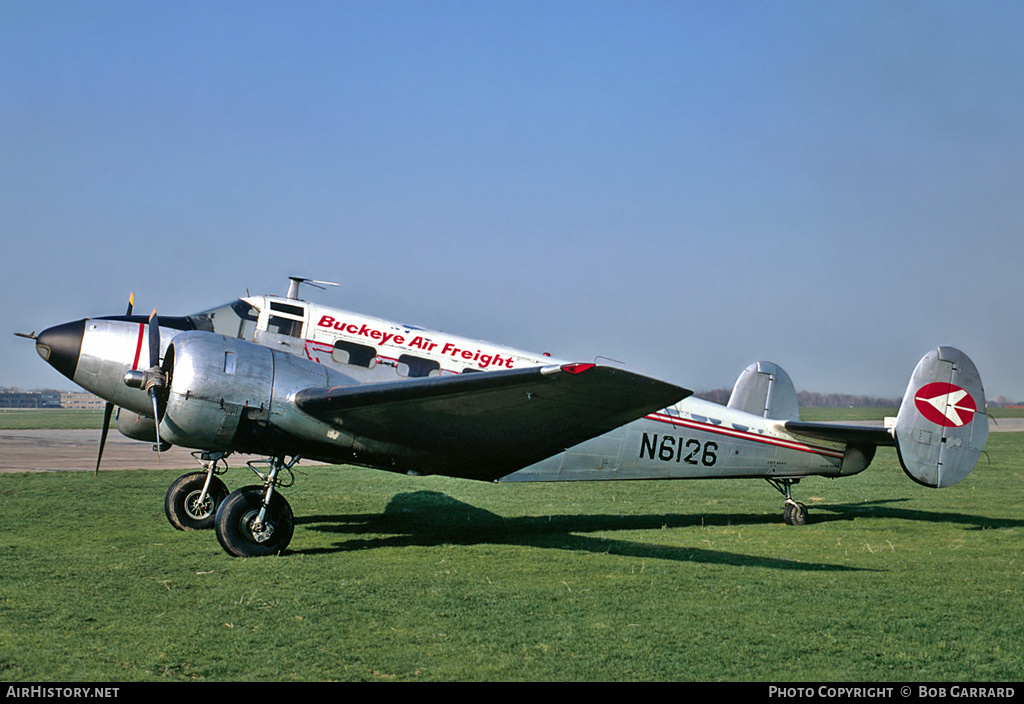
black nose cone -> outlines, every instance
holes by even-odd
[[[79,321],[66,323],[49,328],[41,332],[36,338],[36,349],[40,356],[66,377],[73,380],[78,364],[81,351],[86,322],[84,319]]]

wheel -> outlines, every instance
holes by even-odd
[[[215,529],[218,540],[225,551],[234,556],[244,557],[263,556],[281,553],[288,545],[293,534],[294,524],[293,514],[287,501],[277,492],[273,495],[262,526],[254,525],[262,506],[265,489],[261,486],[247,486],[232,492],[221,504],[216,514]]]
[[[807,521],[807,508],[803,503],[792,501],[787,501],[784,506],[784,520],[787,525],[804,525]]]
[[[189,530],[208,529],[213,528],[216,512],[220,504],[228,495],[228,489],[218,477],[212,477],[205,500],[200,503],[199,498],[206,480],[207,472],[201,471],[180,476],[168,489],[165,499],[165,512],[170,523],[179,530]]]

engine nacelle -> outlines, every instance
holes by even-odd
[[[156,424],[153,418],[142,415],[124,408],[118,408],[115,420],[116,429],[130,439],[141,441],[154,441],[156,436]]]
[[[166,411],[160,425],[160,437],[177,445],[213,451],[232,449],[232,443],[244,414],[253,412],[267,414],[271,405],[274,373],[274,354],[270,349],[212,333],[195,331],[178,334],[167,350],[164,367],[171,370]]]
[[[290,396],[300,389],[351,384],[353,380],[339,373],[288,352],[204,331],[190,331],[177,334],[167,350],[162,368],[169,371],[167,404],[160,426],[160,438],[176,445],[211,451],[238,451],[265,454],[295,451],[281,446],[281,437],[289,434],[273,432],[299,412],[290,403]]]

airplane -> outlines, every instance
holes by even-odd
[[[61,324],[32,335],[38,354],[62,375],[107,401],[96,467],[98,473],[111,420],[129,438],[153,443],[157,452],[172,445],[190,448],[203,469],[178,477],[165,494],[165,512],[178,530],[212,529],[225,552],[239,557],[281,554],[293,538],[294,514],[279,490],[294,481],[292,467],[301,460],[364,466],[412,475],[436,474],[490,482],[524,482],[749,478],[764,479],[784,496],[783,521],[792,526],[808,522],[807,506],[793,498],[792,487],[809,476],[837,478],[858,474],[869,466],[878,447],[893,446],[907,476],[926,487],[949,487],[967,477],[982,452],[988,433],[983,386],[976,367],[964,352],[944,345],[928,351],[915,368],[895,419],[879,427],[801,421],[794,383],[778,364],[757,361],[741,373],[725,406],[696,398],[691,390],[607,362],[567,360],[328,307],[299,298],[301,284],[322,288],[331,283],[291,276],[287,295],[248,295],[216,308],[181,317],[133,315],[133,296],[125,315],[89,318]],[[257,455],[246,463],[260,480],[230,492],[222,480],[228,455]]]

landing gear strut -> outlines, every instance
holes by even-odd
[[[265,461],[271,466],[265,475],[252,466],[261,462],[255,461],[249,462],[249,467],[263,480],[263,484],[243,487],[229,494],[216,512],[215,529],[218,540],[225,551],[234,556],[245,557],[279,554],[285,550],[293,534],[294,520],[289,504],[276,490],[280,486],[291,486],[280,483],[279,474],[282,469],[290,472],[291,467],[299,461],[299,456],[288,461],[283,457],[276,457]]]
[[[187,474],[180,477],[171,485],[165,497],[165,512],[170,523],[179,530],[200,530],[213,528],[216,511],[228,494],[227,486],[214,474],[221,473],[226,470],[218,470],[218,463],[224,461],[225,453],[193,453],[205,468],[204,470]]]
[[[799,482],[799,479],[790,479],[766,479],[770,484],[786,497],[783,508],[783,514],[784,522],[788,525],[804,525],[807,521],[807,507],[802,503],[793,500],[791,493],[791,486]]]

